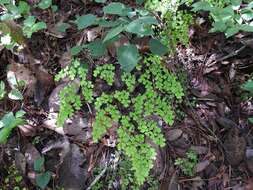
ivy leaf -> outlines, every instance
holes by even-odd
[[[111,14],[116,15],[125,16],[125,10],[126,8],[124,4],[117,2],[113,2],[108,5],[104,7],[103,8],[103,12],[106,14]]]
[[[151,35],[153,32],[151,28],[152,27],[147,27],[150,26],[152,24],[158,25],[158,22],[154,17],[150,16],[144,16],[146,17],[142,17],[133,21],[126,26],[126,31],[129,32],[140,35]]]
[[[213,27],[210,31],[211,32],[224,32],[225,31],[227,27],[225,23],[226,22],[220,21],[216,21],[218,22],[214,22],[213,25],[212,23]]]
[[[23,98],[23,96],[21,92],[17,89],[12,89],[10,93],[8,95],[9,98],[13,100],[22,100]]]
[[[75,21],[78,27],[78,30],[80,30],[90,26],[94,24],[95,24],[96,19],[97,17],[95,15],[91,14],[86,14],[88,15],[84,15],[77,17],[76,21]]]
[[[247,82],[242,85],[242,89],[248,91],[252,94],[253,94],[253,81],[252,80],[248,80]]]
[[[20,1],[18,5],[18,9],[20,14],[28,14],[30,11],[30,6],[28,5],[29,4],[24,1]]]
[[[249,21],[253,19],[253,11],[248,11],[242,14],[241,13],[241,17],[246,21]]]
[[[98,57],[102,56],[106,54],[106,49],[105,44],[101,41],[103,40],[97,40],[93,42],[91,42],[91,43],[87,45],[87,48],[90,50],[93,57]]]
[[[238,27],[230,27],[232,28],[228,28],[225,32],[225,36],[228,38],[234,35],[239,32],[239,31]]]
[[[232,7],[234,10],[238,10],[240,8],[242,1],[240,0],[231,0]]]
[[[0,121],[0,128],[2,128],[0,132],[0,144],[4,144],[8,141],[7,140],[13,129],[24,122],[22,118],[15,118],[13,112],[8,112],[10,113],[5,114],[3,118]]]
[[[45,159],[42,155],[42,157],[40,157],[34,161],[34,170],[37,172],[42,172],[44,168],[43,169],[44,165]]]
[[[200,1],[195,3],[191,6],[193,7],[192,11],[196,12],[201,10],[206,11],[212,11],[214,9],[210,3],[205,1]]]
[[[5,83],[2,81],[0,81],[0,100],[3,99],[6,93],[5,88]]]
[[[253,124],[253,117],[251,117],[249,118],[248,119],[251,124]]]
[[[239,25],[239,29],[246,32],[253,32],[253,26],[246,24],[241,24],[243,25]]]
[[[125,26],[123,25],[119,25],[118,27],[114,28],[109,31],[108,32],[103,41],[104,42],[108,41],[115,37],[122,32],[125,28]]]
[[[75,45],[77,46],[72,47],[70,50],[72,56],[78,55],[83,49],[84,47],[80,45]]]
[[[160,40],[154,39],[152,38],[149,42],[150,49],[153,54],[159,55],[161,56],[167,53],[168,52],[168,48],[159,41]]]
[[[120,64],[122,69],[126,72],[130,72],[134,69],[137,64],[139,59],[139,55],[138,50],[136,46],[131,44],[127,44],[129,45],[124,45],[119,48],[117,52],[117,56],[119,63]]]
[[[28,17],[24,20],[24,22],[23,31],[24,35],[28,37],[28,38],[32,38],[31,37],[33,33],[43,29],[46,29],[47,26],[46,25],[44,22],[37,22],[36,24],[36,18],[34,16],[30,16]]]
[[[47,171],[47,172],[40,174],[36,175],[36,180],[35,178],[36,183],[41,189],[45,189],[49,182],[50,182],[51,176],[52,174],[51,173]]]
[[[136,0],[136,2],[139,6],[140,5],[144,3],[144,0]]]
[[[15,117],[17,118],[21,118],[27,113],[23,110],[18,110],[20,111],[16,112]]]
[[[107,1],[105,0],[95,0],[95,2],[100,3],[105,3]]]
[[[70,28],[70,24],[62,22],[60,22],[56,24],[56,29],[58,32],[65,33],[68,28]]]
[[[49,8],[52,4],[52,0],[42,0],[38,5],[38,7],[44,10],[45,9]]]

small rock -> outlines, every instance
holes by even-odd
[[[237,127],[237,124],[233,121],[227,118],[223,117],[220,117],[216,119],[217,122],[220,126],[225,128],[226,129],[234,128]]]
[[[206,154],[208,153],[208,148],[203,146],[194,146],[192,145],[190,149],[195,152],[195,153],[199,155]]]
[[[247,166],[250,172],[253,174],[253,156],[252,156],[248,158],[247,157],[246,164],[247,162]]]
[[[244,158],[246,154],[246,139],[242,136],[241,136],[238,128],[231,128],[225,138],[224,144],[225,154],[227,161],[233,166],[235,166],[239,164]]]
[[[50,112],[58,112],[60,107],[60,100],[59,95],[61,90],[69,84],[76,84],[78,86],[77,91],[78,91],[80,83],[80,80],[78,79],[74,79],[76,80],[69,82],[71,83],[67,82],[63,83],[57,86],[52,92],[49,98],[48,103]]]
[[[209,160],[205,160],[201,162],[196,165],[195,170],[197,173],[201,172],[207,168],[209,166],[210,162]]]
[[[166,139],[171,142],[176,140],[182,136],[183,132],[181,129],[171,129],[173,130],[169,130],[166,134]]]

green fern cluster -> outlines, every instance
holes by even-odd
[[[115,66],[112,64],[107,64],[103,65],[100,65],[96,67],[93,73],[94,78],[95,77],[98,77],[104,80],[108,83],[108,85],[112,86],[114,81]]]
[[[158,120],[162,120],[168,125],[172,125],[174,120],[174,112],[171,105],[175,100],[181,100],[184,94],[182,88],[175,75],[171,74],[164,65],[160,57],[156,56],[149,56],[144,59],[143,63],[138,65],[137,73],[123,73],[121,77],[125,87],[121,90],[115,90],[111,92],[103,93],[98,97],[93,97],[92,82],[86,79],[88,71],[78,60],[74,60],[72,65],[59,74],[57,78],[70,77],[73,81],[75,77],[80,79],[81,94],[79,95],[75,92],[79,91],[69,87],[64,88],[60,95],[61,101],[61,107],[59,115],[60,125],[67,118],[72,115],[75,111],[80,109],[82,98],[86,102],[93,103],[96,111],[96,116],[92,127],[93,131],[93,138],[94,142],[98,142],[107,132],[113,125],[117,127],[118,142],[117,147],[131,162],[136,184],[141,185],[149,174],[150,169],[153,167],[153,162],[156,157],[155,150],[148,141],[151,140],[156,144],[162,147],[165,146],[165,139],[162,133],[162,129],[158,124]],[[106,81],[109,85],[113,85],[114,81],[114,74],[115,66],[111,64],[105,64],[96,68],[93,72],[93,77],[98,77]],[[138,90],[137,85],[144,90]],[[85,94],[83,91],[87,91]]]
[[[151,10],[155,12],[159,12],[161,13],[161,17],[164,25],[161,32],[160,31],[160,35],[162,42],[168,46],[171,54],[174,53],[177,45],[180,44],[187,46],[189,43],[189,30],[190,24],[194,23],[193,22],[193,19],[192,14],[190,14],[184,11],[179,10],[179,6],[184,3],[188,5],[192,4],[192,0],[177,0],[173,1],[169,0],[147,0],[145,4],[145,7],[149,10]]]
[[[60,108],[58,117],[57,121],[57,125],[61,127],[63,126],[65,121],[69,118],[72,117],[75,112],[81,109],[82,103],[82,99],[86,102],[91,103],[93,99],[93,86],[92,82],[87,80],[87,77],[88,69],[86,64],[81,64],[80,60],[76,59],[75,59],[73,60],[72,60],[71,64],[63,69],[56,75],[55,80],[57,81],[68,78],[71,82],[61,90],[59,95],[60,101]],[[82,97],[78,94],[80,87],[81,89],[81,93]],[[77,78],[80,80],[76,81],[73,80]]]

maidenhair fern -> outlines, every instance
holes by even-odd
[[[123,82],[123,89],[109,92],[104,92],[98,97],[93,97],[93,86],[92,81],[87,80],[87,73],[92,72],[93,76],[105,80],[107,84],[112,86],[114,82],[114,74],[115,66],[111,64],[106,64],[99,66],[93,70],[89,70],[78,60],[73,60],[71,65],[57,76],[57,79],[67,77],[72,80],[78,77],[80,81],[81,95],[77,94],[77,87],[73,85],[66,86],[60,93],[61,105],[58,121],[59,125],[63,125],[64,120],[72,116],[74,112],[80,109],[82,104],[86,102],[94,105],[95,111],[95,120],[92,125],[94,142],[98,142],[107,132],[113,126],[117,126],[118,141],[117,148],[125,154],[127,158],[131,161],[136,183],[142,185],[150,170],[153,166],[153,161],[156,157],[155,149],[147,142],[148,138],[161,147],[165,146],[165,139],[162,132],[162,127],[158,124],[158,120],[162,120],[168,125],[172,125],[174,120],[174,112],[171,105],[176,100],[181,100],[183,95],[183,89],[177,80],[176,76],[169,72],[167,68],[163,65],[161,58],[157,56],[149,56],[143,59],[143,63],[137,66],[136,72],[128,73],[123,73],[121,77]]]

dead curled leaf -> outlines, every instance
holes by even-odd
[[[25,83],[26,94],[29,96],[31,96],[34,94],[35,90],[35,85],[37,81],[36,77],[34,75],[31,70],[26,67],[22,64],[17,63],[13,61],[12,62],[8,67],[7,76],[10,75],[16,76],[15,77],[18,83],[21,83],[21,81],[24,81]],[[9,79],[8,81],[9,85],[13,88],[16,88]]]
[[[79,190],[83,190],[85,187],[87,177],[87,171],[85,168],[81,167],[84,163],[85,159],[85,157],[81,152],[78,146],[74,144],[71,144],[68,153],[67,151],[64,157],[63,156],[63,161],[58,170],[59,176],[58,182],[60,187],[65,188],[63,189]]]
[[[227,136],[225,138],[224,143],[225,155],[227,160],[232,166],[236,166],[237,165],[245,158],[246,152],[246,141],[244,137],[240,135],[239,129],[235,127],[236,128],[231,128],[228,132]]]

